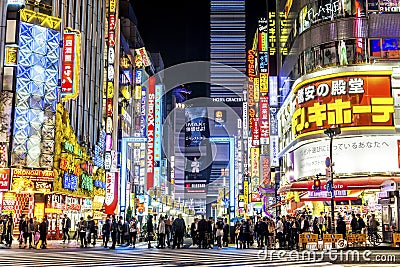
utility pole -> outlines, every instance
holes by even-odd
[[[336,136],[341,134],[340,126],[335,127],[327,128],[324,132],[330,139],[330,150],[329,148],[330,154],[330,181],[326,181],[328,182],[326,183],[331,182],[331,216],[332,230],[334,234],[335,232],[335,225],[334,206],[334,186],[333,167],[333,158],[332,160],[333,152],[333,138]]]

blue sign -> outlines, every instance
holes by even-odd
[[[106,187],[106,183],[98,180],[94,180],[94,186],[98,188],[101,188],[105,189]]]
[[[72,174],[64,173],[63,182],[63,188],[66,189],[73,191],[76,191],[78,186],[78,177],[76,175]]]

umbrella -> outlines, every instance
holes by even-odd
[[[239,222],[245,219],[241,217],[236,217],[231,219],[230,218],[230,222],[231,222],[235,223],[239,221]]]

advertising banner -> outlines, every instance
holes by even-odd
[[[258,148],[250,148],[251,169],[251,177],[252,183],[258,184],[258,183],[260,176],[260,149]]]
[[[259,146],[260,144],[260,131],[259,118],[256,117],[251,119],[252,138],[252,145],[255,146]]]
[[[10,184],[10,180],[11,178],[10,173],[10,169],[8,168],[0,168],[0,192],[7,192],[9,190]]]
[[[156,80],[155,77],[150,77],[148,83],[149,83],[148,94],[147,127],[147,184],[147,190],[154,186],[154,145],[155,117],[154,119],[155,113],[155,84]]]
[[[206,129],[207,123],[207,109],[203,107],[194,107],[190,108],[186,108],[185,111],[186,124],[185,127],[185,147],[195,146],[199,146],[202,140],[204,140],[207,135]]]
[[[271,182],[270,167],[271,167],[270,162],[269,156],[265,155],[261,154],[263,155],[260,155],[261,174],[261,176],[262,182],[266,188],[272,188]]]
[[[329,79],[319,80],[321,81],[306,84],[297,89],[296,96],[297,103],[296,110],[292,117],[292,130],[293,134],[298,135],[330,127],[332,125],[339,125],[343,127],[369,127],[372,131],[375,126],[393,126],[394,101],[391,95],[390,76],[347,76]]]
[[[68,32],[68,31],[64,33],[62,60],[62,75],[61,90],[61,94],[63,101],[76,98],[79,93],[80,63],[79,65],[80,49],[80,33],[76,32]]]
[[[333,139],[333,153],[334,171],[336,175],[346,174],[346,175],[363,173],[368,175],[382,173],[396,173],[400,172],[398,153],[398,144],[399,136],[363,136],[359,137],[339,138]],[[294,151],[294,173],[295,179],[306,177],[313,177],[319,173],[325,173],[325,161],[329,154],[329,139],[325,139],[303,145]]]
[[[279,160],[278,156],[279,150],[279,139],[277,135],[271,135],[270,138],[270,165],[273,167],[278,167],[279,165]]]
[[[105,209],[104,213],[107,214],[114,214],[118,203],[118,185],[119,173],[117,172],[106,172],[106,190],[105,205]]]
[[[260,140],[261,144],[269,144],[270,131],[269,120],[269,106],[268,97],[266,96],[261,96],[260,99]]]

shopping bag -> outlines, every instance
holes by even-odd
[[[34,240],[36,244],[39,240],[40,238],[40,233],[38,232],[36,232],[34,236]]]

